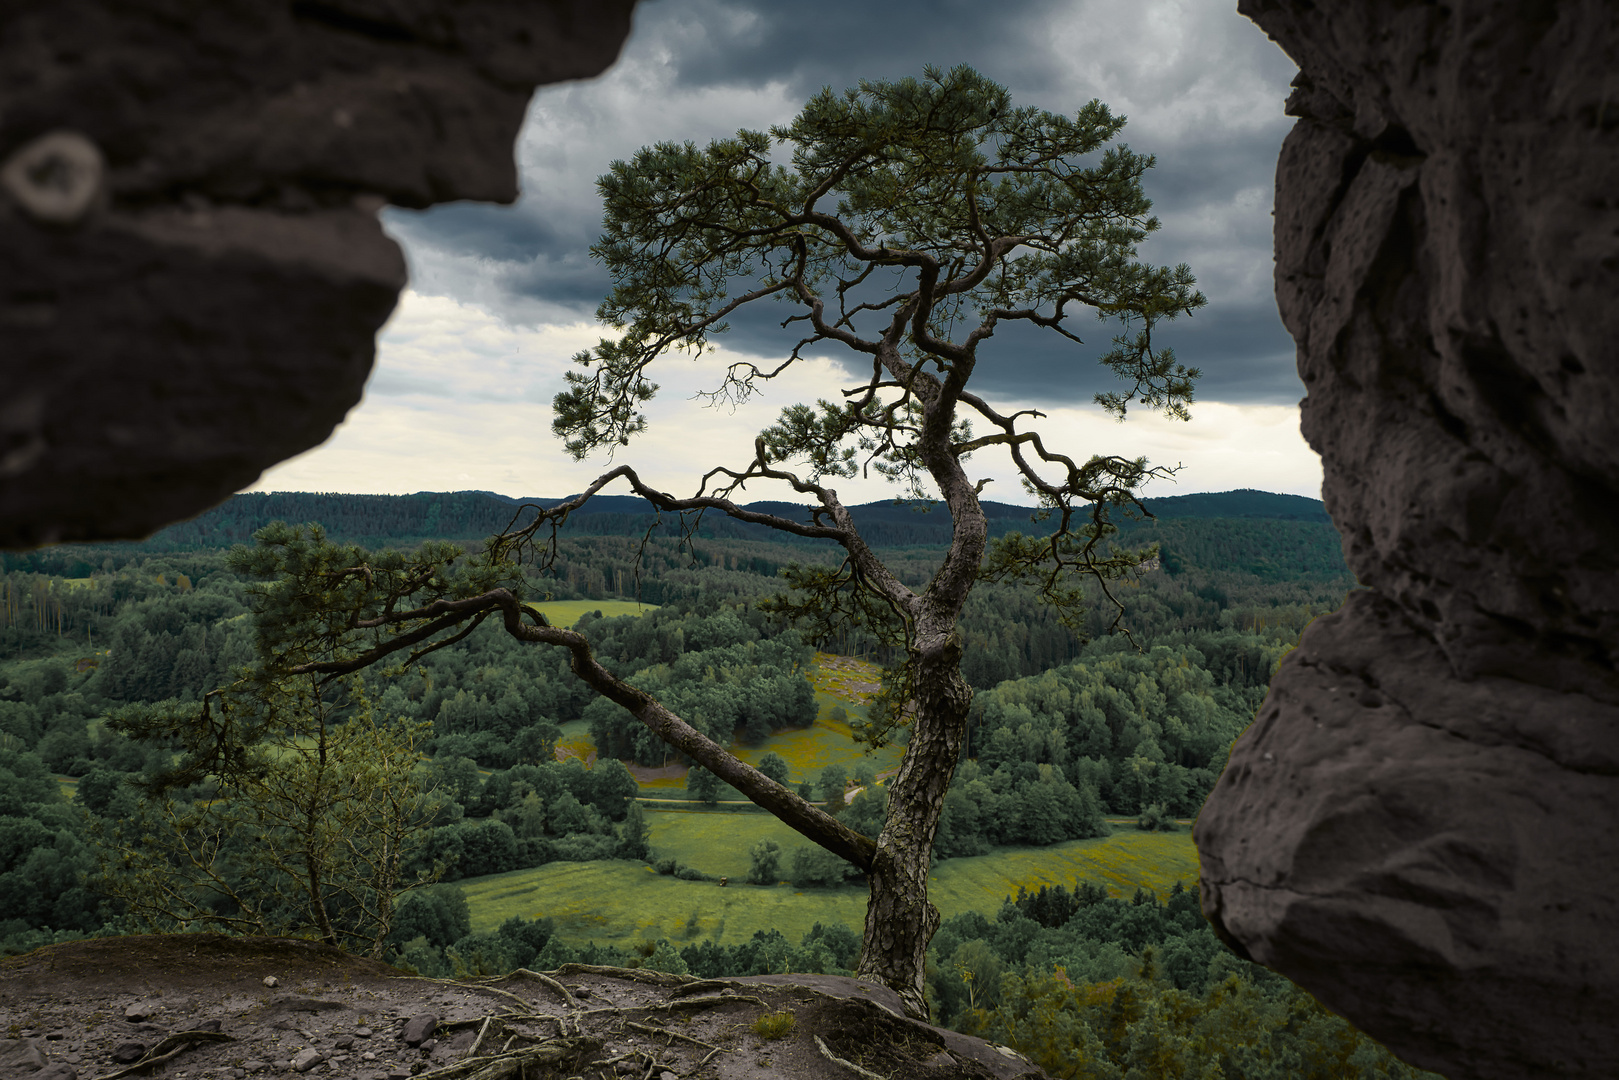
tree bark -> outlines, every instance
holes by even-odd
[[[898,992],[909,1015],[925,1020],[929,1015],[925,992],[926,949],[940,922],[940,914],[926,894],[931,852],[944,798],[960,755],[972,693],[960,672],[961,644],[953,626],[913,646],[917,693],[910,739],[899,770],[889,786],[889,811],[869,871],[869,897],[862,952],[855,977],[881,982]]]

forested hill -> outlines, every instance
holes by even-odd
[[[1250,489],[1240,489],[1228,492],[1197,494],[1148,499],[1146,504],[1153,515],[1159,519],[1196,518],[1259,519],[1314,522],[1331,525],[1331,519],[1321,501],[1296,495],[1274,493]]]
[[[253,533],[273,520],[322,523],[331,539],[374,546],[415,544],[428,538],[472,542],[533,519],[533,507],[554,505],[560,498],[519,500],[480,490],[446,493],[424,492],[408,495],[365,495],[288,492],[240,494],[194,519],[161,530],[142,545],[149,552],[217,549],[251,541]],[[1146,504],[1161,523],[1181,519],[1222,519],[1311,523],[1331,527],[1323,505],[1315,499],[1251,490],[1151,498]],[[949,518],[942,506],[926,508],[885,500],[852,508],[867,541],[877,547],[940,546],[949,541]],[[567,536],[639,536],[653,522],[655,513],[646,501],[634,496],[598,496],[569,519]],[[699,533],[704,537],[785,541],[791,537],[711,513],[704,516]],[[985,501],[993,534],[1030,529],[1031,508]],[[757,502],[749,508],[807,520],[807,508],[779,502]],[[660,532],[672,536],[679,525],[667,514]],[[1122,522],[1129,532],[1151,523]]]

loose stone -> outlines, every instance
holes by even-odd
[[[134,1041],[126,1041],[117,1045],[112,1052],[111,1057],[115,1063],[127,1065],[139,1060],[146,1052],[146,1044]]]
[[[422,1013],[411,1018],[405,1025],[401,1035],[403,1041],[412,1046],[420,1046],[431,1038],[438,1024],[438,1018],[436,1014],[430,1013]]]

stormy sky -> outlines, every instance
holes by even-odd
[[[708,140],[789,121],[816,91],[969,64],[1010,89],[1015,102],[1071,114],[1094,97],[1129,119],[1120,141],[1158,161],[1143,184],[1163,225],[1138,251],[1148,263],[1190,265],[1209,304],[1163,328],[1157,338],[1202,372],[1190,425],[1135,412],[1122,426],[1102,416],[1090,399],[1110,383],[1095,358],[1107,350],[1112,330],[1096,321],[1080,326],[1083,347],[1030,329],[1000,330],[982,355],[973,388],[998,403],[1041,407],[1043,432],[1075,454],[1128,453],[1183,467],[1175,482],[1148,491],[1160,495],[1250,487],[1317,496],[1320,465],[1296,432],[1302,388],[1273,300],[1270,228],[1274,166],[1289,121],[1281,109],[1296,67],[1264,34],[1235,12],[1234,0],[1005,0],[995,5],[957,0],[826,0],[812,7],[769,0],[654,0],[642,4],[620,61],[597,79],[540,89],[516,150],[524,194],[516,205],[451,204],[422,212],[387,210],[384,224],[406,249],[412,284],[379,340],[379,358],[364,401],[327,444],[269,471],[254,489],[372,492],[483,489],[519,496],[558,496],[576,491],[609,464],[603,459],[573,463],[550,432],[551,404],[570,356],[602,335],[592,315],[611,283],[587,252],[601,230],[596,176],[645,144]],[[659,373],[650,431],[617,455],[667,491],[691,490],[698,475],[717,464],[744,465],[755,433],[786,403],[834,395],[846,372],[830,348],[740,410],[713,410],[691,400],[731,358],[782,356],[801,335],[780,329],[780,308],[766,304],[758,314],[734,319],[718,353],[696,362],[675,356]],[[987,497],[1026,502],[1007,463],[979,455],[974,467],[995,482]],[[883,497],[891,491],[875,479],[838,484],[849,502]],[[762,487],[750,497],[782,497]]]

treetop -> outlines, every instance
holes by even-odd
[[[965,66],[893,82],[867,81],[841,92],[823,88],[788,125],[714,141],[704,150],[689,142],[656,144],[612,165],[598,183],[604,202],[604,233],[592,252],[611,272],[615,286],[597,316],[623,335],[575,358],[587,372],[569,372],[569,389],[557,397],[555,428],[576,457],[626,442],[646,424],[640,406],[656,392],[644,369],[666,350],[701,352],[740,306],[769,297],[800,307],[782,325],[802,324],[804,335],[774,370],[735,364],[717,395],[745,400],[756,381],[778,375],[810,345],[830,341],[873,358],[875,371],[868,386],[844,391],[867,418],[832,422],[842,436],[875,420],[890,433],[911,401],[887,400],[873,412],[880,390],[895,390],[888,398],[929,400],[928,379],[965,386],[981,343],[1005,319],[1028,321],[1082,343],[1063,321],[1078,306],[1119,323],[1123,331],[1102,361],[1132,384],[1127,392],[1097,396],[1101,404],[1120,415],[1133,399],[1183,417],[1196,373],[1150,343],[1152,324],[1203,305],[1187,267],[1156,267],[1137,261],[1135,246],[1159,227],[1140,183],[1153,158],[1109,144],[1126,122],[1094,100],[1070,116],[1012,103],[1008,90]],[[776,146],[792,146],[790,168],[772,156]]]

